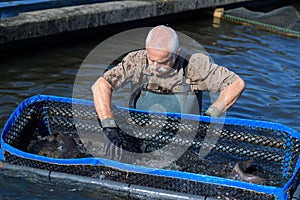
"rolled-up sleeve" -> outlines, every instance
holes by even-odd
[[[109,82],[113,89],[114,90],[123,87],[126,83],[130,82],[134,82],[135,79],[139,79],[137,77],[142,69],[146,62],[145,54],[144,51],[140,50],[140,51],[131,52],[124,57],[120,63],[111,69],[105,72],[102,76],[105,80]]]
[[[216,64],[212,62],[210,58],[206,55],[200,53],[196,53],[191,56],[188,69],[188,81],[191,86],[192,90],[207,90],[213,92],[219,92],[226,88],[227,86],[231,84],[236,80],[237,80],[239,76],[233,72],[224,67],[216,65]]]

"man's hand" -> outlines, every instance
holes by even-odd
[[[221,115],[222,113],[220,110],[213,106],[210,106],[206,111],[204,114],[204,115],[213,117],[217,117]]]
[[[120,160],[122,157],[122,136],[121,138],[122,131],[117,125],[114,119],[112,118],[107,118],[103,120],[102,119],[101,124],[103,128],[103,131],[106,137],[105,136],[105,140],[103,152],[105,155],[109,156],[109,158]]]
[[[121,130],[113,118],[107,118],[103,120],[102,119],[101,123],[105,137],[103,153],[111,159],[122,160],[126,154],[123,155],[123,151],[126,151],[134,153],[149,153],[162,148],[169,143],[172,138],[176,135],[178,129],[172,129],[164,127],[156,133],[153,137],[148,139],[135,137]],[[174,123],[173,121],[169,123]]]

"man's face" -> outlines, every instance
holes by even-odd
[[[175,62],[176,58],[176,56],[168,51],[166,50],[160,50],[152,48],[147,48],[147,57],[149,65],[149,66],[152,70],[152,72],[156,75],[162,75],[168,73],[172,68]]]

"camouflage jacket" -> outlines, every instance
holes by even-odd
[[[157,92],[172,91],[170,92],[176,93],[180,92],[184,81],[189,85],[192,91],[198,90],[203,91],[219,92],[232,83],[238,78],[238,75],[224,67],[214,64],[207,55],[200,53],[195,53],[189,56],[183,55],[178,56],[172,71],[162,76],[157,76],[152,73],[148,65],[146,50],[139,50],[127,54],[118,65],[104,73],[102,77],[109,82],[114,90],[123,87],[126,83],[131,83],[133,87],[137,87],[142,84],[147,83],[150,90]],[[187,65],[186,71],[185,69],[184,65]],[[188,59],[188,63],[184,61]]]

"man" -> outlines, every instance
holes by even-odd
[[[111,99],[112,91],[117,89],[129,82],[135,87],[140,86],[143,88],[136,92],[136,96],[131,103],[133,107],[146,110],[154,108],[150,105],[159,105],[155,109],[159,111],[190,113],[198,108],[198,115],[201,111],[201,92],[206,90],[220,93],[215,102],[205,111],[205,115],[215,117],[219,116],[234,104],[241,94],[245,87],[245,83],[239,76],[225,68],[212,63],[207,55],[200,53],[189,54],[180,49],[178,37],[174,30],[165,26],[156,26],[148,34],[146,41],[146,50],[140,50],[129,53],[117,66],[107,71],[96,81],[92,87],[96,111],[106,134],[113,134],[116,138],[120,131],[112,113],[111,106]],[[178,102],[175,106],[171,103]],[[196,108],[196,104],[200,105]],[[189,94],[194,93],[194,95]]]
[[[185,83],[182,82],[183,66],[183,62],[178,61],[180,51],[178,37],[174,30],[165,26],[157,26],[150,31],[146,40],[146,50],[142,50],[130,53],[114,68],[103,74],[95,83],[92,87],[94,98],[95,107],[101,122],[106,119],[113,119],[113,115],[111,109],[111,97],[112,91],[122,86],[129,81],[137,85],[140,80],[148,76],[149,82],[156,83],[151,90],[172,90],[176,93],[181,91],[180,86]],[[209,107],[205,114],[216,117],[223,113],[234,104],[241,94],[245,87],[244,81],[237,75],[223,67],[220,67],[212,63],[207,56],[197,52],[190,57],[187,72],[186,82],[193,91],[202,91],[207,90],[215,92],[221,92],[216,101]]]

